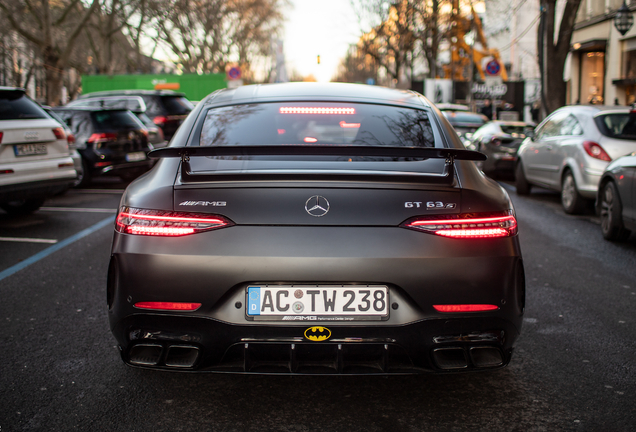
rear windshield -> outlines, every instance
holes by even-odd
[[[209,109],[203,125],[200,141],[201,146],[230,145],[270,145],[283,144],[385,146],[436,147],[436,141],[428,114],[424,111],[399,107],[364,104],[320,103],[273,103],[238,105]]]
[[[99,111],[90,113],[96,129],[99,130],[109,130],[132,129],[140,129],[144,127],[140,123],[130,111]]]
[[[39,105],[28,97],[21,91],[0,91],[0,120],[36,119],[45,119],[50,118]]]
[[[168,115],[185,115],[194,109],[194,105],[190,101],[184,97],[180,96],[161,96],[162,102],[166,110]]]
[[[634,140],[636,139],[636,114],[628,113],[614,113],[610,114],[600,115],[594,118],[597,126],[602,134],[612,138]]]

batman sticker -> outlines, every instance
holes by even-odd
[[[311,327],[305,330],[304,335],[308,340],[315,341],[325,341],[331,337],[331,331],[325,327],[315,326],[316,327]]]

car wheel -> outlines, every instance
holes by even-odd
[[[82,174],[81,172],[73,185],[75,187],[86,187],[92,182],[92,178],[88,164],[82,156],[81,162],[82,160]]]
[[[618,192],[614,183],[610,181],[603,188],[600,196],[601,200],[600,205],[600,210],[601,230],[604,238],[611,241],[619,241],[627,239],[630,235],[630,231],[625,229],[622,220],[622,206]]]
[[[566,171],[566,172],[563,178],[561,192],[561,200],[564,211],[568,214],[578,214],[582,213],[587,202],[580,194],[578,191],[574,177],[571,171]]]
[[[35,198],[33,199],[29,199],[13,201],[7,202],[0,204],[0,208],[12,215],[24,215],[32,213],[39,209],[43,204],[45,200],[44,198]]]
[[[531,191],[532,186],[527,180],[523,171],[522,163],[523,162],[519,161],[516,166],[515,173],[515,181],[516,191],[518,195],[528,195]]]

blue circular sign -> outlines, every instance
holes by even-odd
[[[500,63],[496,60],[492,60],[486,64],[486,71],[488,75],[497,75],[501,72],[501,67]]]
[[[241,76],[241,72],[239,68],[237,67],[232,67],[228,72],[228,74],[229,78],[234,79],[239,79]]]

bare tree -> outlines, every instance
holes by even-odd
[[[544,109],[548,114],[565,104],[566,98],[566,84],[563,79],[564,70],[566,58],[570,48],[572,34],[577,13],[582,0],[567,0],[559,28],[556,36],[556,16],[557,10],[556,6],[557,0],[541,0],[541,10],[542,14],[538,32],[538,43],[539,61],[541,69],[542,89],[542,101]]]
[[[92,15],[99,6],[99,0],[93,0],[90,7],[86,9],[80,0],[61,0],[57,1],[41,0],[37,3],[32,0],[0,0],[0,8],[13,28],[23,37],[38,47],[42,57],[43,65],[46,71],[47,103],[51,105],[56,105],[60,102],[64,71],[67,67],[77,40]]]

